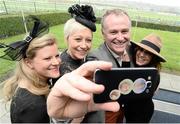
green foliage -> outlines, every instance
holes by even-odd
[[[39,18],[49,23],[51,27],[52,26],[60,24],[64,24],[70,17],[70,15],[66,13],[49,13],[47,14],[42,14],[44,15],[40,14],[42,15],[37,15]]]
[[[96,23],[99,24],[101,23],[101,18],[99,17],[96,18]]]
[[[11,36],[23,33],[25,32],[24,30],[24,26],[22,24],[22,18],[20,17],[9,17],[7,18],[1,18],[0,21],[0,38],[3,37]]]
[[[17,35],[20,34],[25,33],[25,27],[24,29],[23,19],[21,15],[17,16],[10,16],[4,17],[0,19],[0,38],[5,38],[11,36]],[[44,14],[32,14],[43,20],[47,22],[52,26],[65,23],[70,17],[70,15],[66,13],[48,13]],[[30,15],[25,15],[25,17],[29,16]]]
[[[64,34],[63,30],[64,26],[63,24],[61,25],[54,26],[50,28],[50,33],[54,34],[56,37],[58,41],[58,46],[60,47],[58,47],[61,52],[63,50],[67,47],[65,42],[64,40],[64,36],[63,32]]]
[[[163,46],[161,52],[161,53],[167,60],[167,62],[162,64],[162,69],[165,70],[170,70],[170,72],[175,72],[173,71],[180,72],[180,52],[179,48],[180,44],[180,33],[178,32],[173,32],[158,30],[142,28],[137,27],[133,27],[132,30],[131,40],[138,42],[145,36],[151,33],[153,33],[158,34],[161,38],[163,42]],[[63,29],[64,25],[62,24],[60,25],[54,26],[50,28],[50,33],[53,33],[56,37],[58,40],[59,44],[59,48],[61,51],[67,48],[66,43],[64,40]],[[98,47],[103,41],[102,35],[101,32],[101,28],[100,24],[97,24],[97,30],[94,34],[93,32],[93,42],[92,49],[94,49]],[[6,60],[4,60],[0,59],[0,76],[7,73],[10,70],[14,68],[14,64],[13,63]],[[16,36],[10,37],[6,39],[3,39],[2,42],[4,42],[8,43],[13,42],[19,40],[23,38],[23,35],[18,35]]]
[[[25,27],[24,29],[23,19],[21,15],[14,16],[14,15],[12,16],[5,16],[1,17],[0,22],[0,40],[1,38],[5,38],[7,37],[16,35],[25,33]],[[71,16],[67,13],[42,13],[38,14],[32,14],[43,20],[47,22],[52,26],[60,24],[64,24],[70,17]],[[132,25],[135,26],[145,28],[154,29],[163,30],[167,31],[180,32],[180,27],[165,25],[151,23],[143,22],[138,22],[132,21]],[[99,24],[101,20],[101,18],[97,18],[97,22],[95,23]],[[26,18],[29,15],[25,15]]]
[[[138,22],[132,21],[132,25],[138,27],[152,29],[162,30],[166,31],[179,32],[180,32],[180,27],[176,26],[163,25],[159,24],[150,23],[144,22]]]
[[[137,21],[132,20],[132,26],[134,27],[138,27],[150,29],[154,29],[166,31],[176,32],[180,32],[180,27],[178,26],[173,26],[167,25],[163,24],[165,25],[161,24],[158,24],[146,22],[140,22],[142,21],[135,22]],[[101,18],[97,18],[97,19],[96,23],[100,24],[101,22]]]

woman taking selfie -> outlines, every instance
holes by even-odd
[[[34,26],[25,40],[15,42],[9,45],[1,44],[1,47],[5,47],[5,55],[0,57],[4,59],[8,59],[13,61],[17,61],[16,69],[14,75],[5,81],[4,90],[4,96],[7,101],[11,101],[10,108],[10,115],[12,123],[34,123],[32,122],[41,123],[49,123],[50,119],[47,113],[46,98],[50,91],[50,78],[56,78],[60,75],[59,71],[60,61],[57,43],[55,37],[49,34],[43,34],[48,32],[48,27],[47,23],[41,21],[35,17],[31,17],[32,21],[34,22]]]

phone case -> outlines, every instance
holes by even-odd
[[[97,103],[102,103],[110,101],[117,101],[121,104],[122,104],[136,100],[140,100],[145,99],[152,97],[153,97],[154,91],[155,91],[158,84],[157,81],[158,76],[158,72],[156,68],[152,68],[148,67],[150,68],[114,68],[108,71],[98,70],[95,71],[94,78],[95,83],[99,84],[103,84],[105,86],[105,90],[100,94],[94,94],[94,102]]]

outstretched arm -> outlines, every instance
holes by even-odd
[[[105,86],[96,84],[95,83],[91,81],[95,70],[98,69],[108,70],[111,69],[112,65],[111,63],[102,61],[92,61],[84,64],[77,69],[73,71],[70,73],[66,74],[59,79],[55,84],[50,93],[47,100],[47,107],[49,116],[56,118],[76,118],[84,116],[87,112],[99,110],[114,111],[118,111],[120,106],[117,102],[112,102],[99,104],[95,104],[93,101],[93,93],[99,93],[103,92]]]

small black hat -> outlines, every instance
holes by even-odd
[[[95,26],[96,19],[95,14],[92,7],[88,5],[81,5],[81,6],[77,4],[74,5],[70,7],[69,7],[68,11],[76,21],[87,27],[92,31],[95,32],[96,30],[96,24]]]

